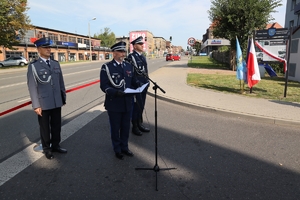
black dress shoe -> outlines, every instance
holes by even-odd
[[[132,133],[138,136],[142,136],[143,134],[142,133],[137,126],[132,128]]]
[[[142,126],[144,125],[140,123],[139,122],[138,127],[141,132],[150,132],[150,129],[146,127]]]
[[[132,133],[138,136],[142,136],[142,132],[139,130],[138,126],[138,122],[136,121],[132,121]]]
[[[128,156],[133,157],[135,155],[129,150],[125,151],[122,151],[122,153]]]
[[[59,147],[57,148],[52,148],[52,152],[65,153],[67,153],[67,150],[63,148]]]
[[[116,153],[115,155],[118,159],[123,160],[124,160],[124,157],[122,153]]]
[[[45,157],[48,159],[53,159],[54,157],[50,151],[46,151],[48,152],[45,152]]]

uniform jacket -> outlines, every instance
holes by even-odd
[[[132,88],[134,89],[140,86],[140,83],[133,74],[133,67],[129,62],[124,62],[121,64],[123,67],[119,66],[115,59],[109,62],[102,65],[100,73],[100,87],[103,92],[106,93],[105,101],[104,105],[106,110],[114,112],[126,112],[131,111],[132,107],[132,102],[133,94],[127,94],[121,97],[116,95],[117,90],[123,91],[127,88]]]
[[[135,65],[136,63],[136,66],[139,70],[140,71],[144,73],[148,76],[148,71],[147,62],[144,56],[139,54],[138,52],[134,51],[128,55],[128,60]],[[134,67],[134,72],[138,80],[143,84],[148,82],[148,79],[140,73]]]
[[[60,107],[64,105],[66,100],[66,94],[64,82],[60,65],[57,60],[50,60],[50,67],[40,58],[28,64],[27,78],[27,82],[28,88],[30,95],[33,109],[40,107],[44,110],[54,109]]]

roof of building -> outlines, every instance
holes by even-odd
[[[283,28],[279,23],[275,22],[273,23],[271,23],[267,24],[266,29],[273,28],[277,28],[275,29],[279,28]]]

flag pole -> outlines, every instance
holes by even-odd
[[[240,89],[242,93],[242,84],[240,79]]]
[[[243,79],[243,81],[242,94],[245,94],[244,89],[244,83],[245,83]]]

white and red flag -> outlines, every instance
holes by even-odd
[[[261,80],[261,78],[260,73],[256,56],[256,54],[254,46],[253,38],[251,38],[250,46],[248,54],[247,65],[248,71],[247,69],[247,74],[248,84],[249,88],[251,88]]]

